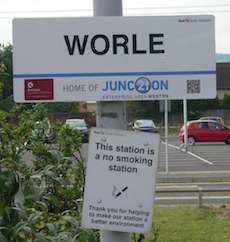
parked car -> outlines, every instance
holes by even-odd
[[[224,121],[222,117],[216,116],[208,116],[206,117],[202,117],[198,120],[212,120],[218,122],[222,124],[224,124]]]
[[[188,144],[193,145],[197,142],[225,142],[226,144],[230,144],[230,129],[224,125],[212,120],[192,120],[194,121],[190,121],[187,123],[188,137]],[[181,141],[184,142],[184,127],[182,127],[180,131],[179,136]]]
[[[84,119],[67,119],[65,123],[65,124],[74,129],[75,129],[79,130],[82,138],[83,143],[84,142],[88,142],[89,134],[89,130],[86,123]]]
[[[155,124],[152,120],[146,119],[139,119],[141,120],[136,120],[133,124],[132,129],[133,131],[137,131],[148,132],[157,133],[158,131]]]

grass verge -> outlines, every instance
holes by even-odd
[[[145,234],[145,242],[230,242],[230,206],[206,206],[202,208],[199,208],[195,206],[175,206],[172,205],[168,206],[156,206],[154,213],[154,227],[151,233]]]

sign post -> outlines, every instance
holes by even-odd
[[[127,129],[126,114],[126,102],[97,102],[97,127],[109,128],[120,129]],[[94,0],[93,2],[94,16],[122,16],[122,0]],[[101,242],[128,242],[130,241],[128,233],[111,231],[101,230]]]
[[[188,119],[187,114],[187,100],[185,99],[183,99],[183,113],[184,129],[184,146],[186,153],[188,149],[188,134],[187,121],[187,117]]]
[[[166,100],[164,101],[165,107],[165,111],[164,109],[165,118],[164,116],[165,120],[164,119],[165,126],[165,172],[168,173],[169,171],[168,156],[168,100]]]

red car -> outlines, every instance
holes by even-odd
[[[225,142],[226,144],[230,144],[230,129],[222,124],[219,123],[214,121],[208,120],[193,120],[195,121],[190,121],[187,123],[188,135],[188,144],[193,145],[197,142]],[[180,131],[179,136],[181,141],[184,142],[184,127],[182,127]]]

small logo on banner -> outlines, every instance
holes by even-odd
[[[151,83],[149,79],[145,77],[141,77],[137,79],[135,83],[135,87],[138,92],[141,93],[146,93],[150,91],[151,87]]]
[[[54,99],[53,84],[53,79],[26,79],[24,83],[25,87],[25,100],[52,100]]]

